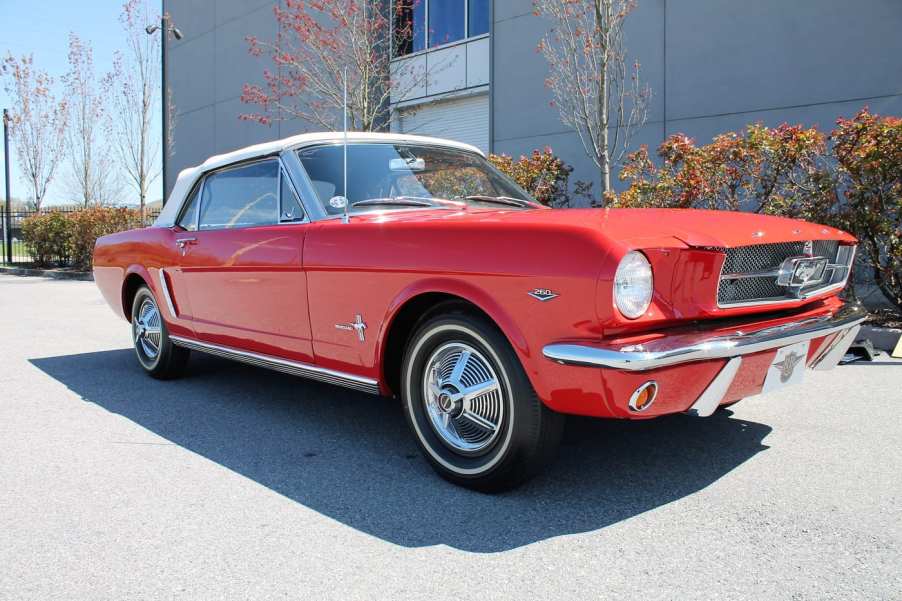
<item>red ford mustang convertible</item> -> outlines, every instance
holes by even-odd
[[[547,210],[491,166],[478,149],[454,142],[411,136],[353,133],[345,141],[340,134],[306,134],[217,156],[181,173],[165,208],[153,226],[100,238],[94,256],[94,277],[109,305],[131,323],[137,360],[150,376],[171,379],[184,371],[190,351],[199,351],[371,393],[399,397],[414,436],[435,470],[453,482],[486,491],[508,489],[536,473],[558,444],[564,413],[634,420],[681,412],[703,417],[741,399],[800,381],[806,370],[833,368],[854,339],[864,312],[838,298],[848,279],[857,241],[844,232],[811,223],[750,214],[685,210]]]

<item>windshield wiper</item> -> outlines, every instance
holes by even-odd
[[[533,204],[526,200],[503,196],[472,195],[461,197],[465,200],[472,200],[482,202],[501,204],[509,206],[526,207],[531,207]]]
[[[412,197],[399,196],[397,197],[375,198],[362,200],[351,203],[351,207],[366,206],[378,206],[382,205],[393,206],[416,206],[429,207],[434,206],[433,202],[427,199]]]

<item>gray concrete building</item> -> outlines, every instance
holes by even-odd
[[[627,22],[627,46],[653,92],[647,121],[634,142],[654,147],[669,135],[681,131],[704,143],[720,132],[739,129],[749,122],[806,124],[829,130],[838,116],[852,116],[863,104],[883,114],[902,114],[902,0],[641,0]],[[393,98],[391,129],[459,139],[489,151],[517,155],[548,146],[575,168],[574,178],[598,182],[596,171],[575,134],[562,124],[544,83],[548,67],[536,48],[549,23],[533,15],[532,0],[423,0],[419,36],[393,63],[444,64],[435,77],[403,98]],[[167,69],[173,119],[165,185],[168,192],[180,169],[203,161],[208,155],[312,129],[299,122],[276,123],[269,127],[239,119],[239,115],[254,110],[240,101],[243,84],[259,82],[266,63],[249,55],[246,37],[275,38],[274,0],[163,0],[163,6],[185,37],[166,41]]]

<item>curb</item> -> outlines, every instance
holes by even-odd
[[[0,266],[0,274],[36,277],[42,277],[65,280],[88,281],[94,281],[93,273],[89,272],[67,271],[49,269],[49,270],[19,267]]]
[[[870,340],[874,348],[882,350],[888,353],[892,353],[902,335],[902,329],[889,328],[871,326],[863,324],[858,337]]]

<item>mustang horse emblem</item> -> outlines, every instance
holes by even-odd
[[[793,352],[785,356],[784,359],[773,364],[773,366],[780,370],[780,379],[782,383],[788,382],[794,372],[797,365],[801,362],[804,357],[800,354]]]
[[[796,267],[793,279],[803,285],[813,278],[820,268],[820,266],[817,262],[811,261],[804,262],[800,262]]]

